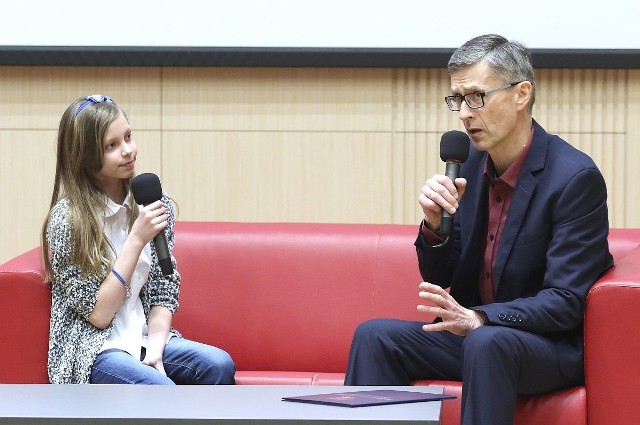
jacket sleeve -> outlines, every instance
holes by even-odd
[[[459,258],[459,243],[457,237],[459,231],[454,231],[451,236],[441,243],[433,245],[426,239],[419,228],[417,239],[414,244],[416,248],[420,273],[423,280],[427,282],[441,286],[443,288],[448,288],[451,284],[453,274]]]

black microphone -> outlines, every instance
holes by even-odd
[[[469,153],[469,145],[470,143],[468,135],[461,131],[453,130],[444,133],[441,137],[440,150],[440,156],[442,160],[446,162],[446,168],[445,175],[455,182],[455,179],[459,177],[460,164],[467,160]],[[442,236],[448,236],[452,233],[454,219],[453,215],[442,209],[441,216],[441,226],[439,232]]]
[[[162,197],[162,190],[160,181],[157,175],[152,173],[142,173],[133,178],[131,184],[131,188],[136,204],[147,205],[161,199]],[[164,229],[154,237],[153,241],[158,258],[161,270],[164,276],[173,274],[173,267]]]

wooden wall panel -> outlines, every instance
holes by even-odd
[[[138,148],[138,153],[136,161],[136,171],[138,174],[147,172],[156,173],[160,178],[163,174],[162,163],[162,158],[163,136],[161,131],[157,130],[140,130],[135,127],[135,122],[131,123],[132,129],[132,136]]]
[[[38,245],[40,229],[50,201],[55,162],[50,159],[55,157],[55,142],[56,132],[51,130],[0,130],[0,192],[2,196],[2,208],[0,208],[0,221],[2,225],[2,236],[0,246],[0,261],[5,261]]]
[[[303,132],[360,131],[364,132],[391,131],[391,69],[318,69],[296,68],[168,68],[163,71],[163,127],[168,130],[269,131],[299,131]]]
[[[138,129],[160,129],[161,96],[160,85],[160,68],[122,68],[100,67],[95,68],[75,67],[0,67],[0,129],[57,129],[61,115],[70,103],[81,96],[99,93],[109,95],[125,108],[130,115],[134,114]]]
[[[625,113],[627,105],[627,96],[626,71],[613,69],[609,70],[579,70],[559,69],[549,70],[544,69],[537,72],[537,98],[534,110],[534,116],[545,128],[550,129],[557,133],[625,133]]]
[[[631,168],[636,160],[633,156],[627,155],[627,125],[627,70],[541,70],[537,72],[538,87],[537,100],[534,109],[534,117],[549,132],[557,134],[592,157],[603,173],[607,183],[609,194],[608,202],[610,223],[613,227],[630,227],[625,210],[625,196],[627,184],[625,175]]]
[[[640,70],[628,71],[628,99],[625,117],[627,128],[627,136],[625,146],[625,164],[631,164],[628,166],[624,165],[624,176],[625,188],[624,192],[621,196],[623,201],[621,205],[625,212],[625,221],[618,226],[631,227],[640,227],[640,167],[636,164],[640,158]]]
[[[384,133],[210,132],[181,133],[169,132],[165,135],[163,149],[163,168],[164,186],[180,206],[180,219],[201,221],[300,222],[389,222],[391,209],[391,163],[390,159],[391,141],[389,135]]]

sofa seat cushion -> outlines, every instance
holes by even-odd
[[[237,371],[235,375],[236,385],[313,385],[314,377],[318,374],[314,372],[277,371]]]
[[[586,425],[586,392],[584,387],[580,386],[545,394],[519,397],[516,409],[515,425],[554,425],[575,424]],[[460,423],[460,406],[462,395],[462,382],[433,380],[414,381],[414,385],[434,385],[443,386],[445,394],[457,395],[456,399],[443,401],[442,416],[443,420],[442,425],[452,425]]]

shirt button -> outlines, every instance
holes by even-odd
[[[499,203],[501,203],[502,199],[500,196],[497,196],[496,198],[496,202]]]
[[[490,235],[489,237],[490,241],[494,241],[494,235]]]

